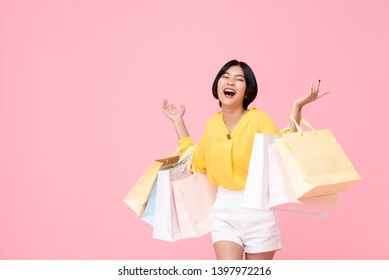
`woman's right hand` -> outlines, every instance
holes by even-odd
[[[185,109],[184,105],[181,105],[180,108],[177,108],[174,104],[170,103],[165,99],[162,104],[162,109],[164,113],[170,120],[174,122],[182,120],[185,113]]]
[[[181,139],[189,136],[183,117],[185,113],[185,108],[182,104],[179,109],[173,104],[170,103],[165,99],[162,104],[162,109],[165,115],[173,122],[177,135],[178,139]]]

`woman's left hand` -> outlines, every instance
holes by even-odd
[[[320,93],[319,90],[320,84],[320,80],[318,80],[318,82],[316,86],[311,82],[311,86],[310,91],[308,94],[301,97],[295,100],[293,104],[296,109],[301,110],[303,106],[316,100],[325,95],[329,93],[328,91],[326,92]]]
[[[301,97],[297,99],[293,102],[292,110],[292,114],[296,122],[299,124],[301,119],[301,113],[303,106],[314,101],[323,96],[329,93],[328,91],[326,92],[321,93],[319,92],[320,80],[318,80],[318,82],[316,86],[315,87],[311,81],[311,86],[310,91],[308,94]],[[294,121],[290,120],[289,123],[289,130],[293,132],[297,130],[296,125],[295,127]]]

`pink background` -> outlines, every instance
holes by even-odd
[[[280,129],[287,124],[292,101],[307,91],[311,80],[322,79],[322,89],[332,93],[306,108],[303,115],[317,128],[331,128],[364,180],[340,195],[341,208],[331,211],[328,218],[280,214],[284,249],[276,254],[276,259],[389,259],[389,246],[387,162],[388,91],[387,80],[389,60],[388,14],[389,4],[388,0],[356,1],[325,0],[321,1],[119,1],[74,1],[5,1],[0,2],[0,259],[215,259],[209,236],[172,243],[152,239],[150,226],[140,220],[122,200],[152,159],[168,156],[177,146],[173,125],[162,115],[160,104],[164,98],[187,107],[186,122],[194,140],[198,141],[208,117],[220,109],[211,94],[211,85],[217,72],[224,63],[234,58],[248,62],[255,72],[260,86],[260,93],[254,105],[268,112]]]

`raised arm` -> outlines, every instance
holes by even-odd
[[[330,92],[319,93],[320,81],[319,79],[316,86],[311,82],[311,86],[310,91],[308,94],[301,97],[297,99],[293,102],[292,109],[292,113],[294,118],[299,125],[301,118],[301,116],[302,108],[307,104],[312,102],[325,95],[329,93]],[[298,130],[292,120],[290,120],[289,123],[289,127],[293,132]]]
[[[178,109],[174,104],[170,103],[165,99],[162,104],[162,109],[167,118],[171,120],[175,128],[178,139],[181,139],[189,136],[189,134],[185,125],[184,119],[183,117],[185,113],[185,108],[182,104]]]

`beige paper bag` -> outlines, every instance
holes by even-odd
[[[128,193],[124,200],[127,205],[138,215],[143,215],[146,205],[151,193],[154,184],[157,178],[158,171],[173,167],[179,161],[179,156],[174,156],[166,158],[162,159],[159,159],[152,161],[145,171]]]
[[[296,124],[300,132],[285,134],[280,138],[276,140],[276,146],[286,170],[293,190],[297,198],[305,198],[332,194],[346,190],[361,179],[351,162],[334,136],[329,129],[323,130],[304,131]],[[301,121],[311,127],[303,118]]]
[[[299,214],[321,216],[328,216],[328,210],[338,207],[339,203],[337,194],[333,194],[302,199],[297,199],[292,189],[285,169],[275,146],[275,144],[270,144],[268,153],[269,157],[269,208],[276,211],[284,211]]]

